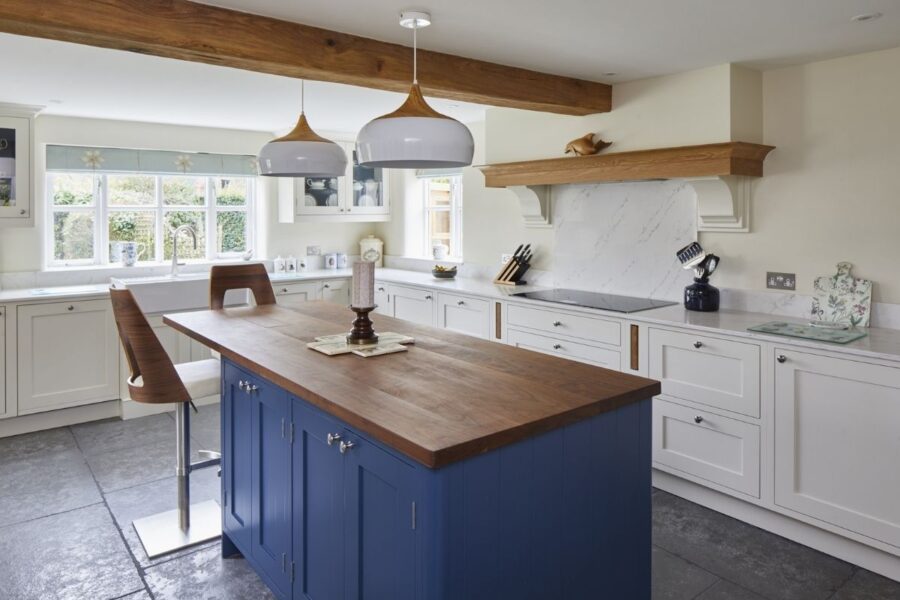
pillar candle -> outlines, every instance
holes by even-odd
[[[353,264],[352,297],[351,306],[361,308],[368,308],[374,306],[374,278],[375,264],[372,262],[356,262]]]

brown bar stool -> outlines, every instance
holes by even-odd
[[[270,280],[264,264],[260,263],[252,264],[230,265],[214,265],[210,271],[210,309],[217,310],[224,308],[224,296],[228,290],[247,289],[251,291],[257,305],[265,305],[276,304],[276,300]]]
[[[174,365],[152,329],[130,290],[111,288],[110,293],[116,323],[131,373],[127,382],[132,400],[149,404],[172,403],[177,404],[175,412],[176,432],[176,473],[178,492],[178,509],[135,520],[133,524],[147,554],[151,558],[217,538],[221,536],[221,509],[215,500],[190,505],[190,473],[195,470],[220,465],[221,454],[210,451],[199,452],[207,458],[191,464],[190,435],[190,410],[193,406],[193,400],[221,393],[221,367],[218,360],[212,359]]]

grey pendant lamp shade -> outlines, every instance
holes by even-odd
[[[358,135],[356,146],[359,163],[366,167],[403,168],[419,169],[428,168],[451,168],[471,165],[474,151],[474,142],[470,130],[463,124],[434,110],[424,99],[417,81],[416,30],[430,24],[430,14],[405,11],[400,14],[400,25],[413,29],[413,83],[408,97],[402,106],[392,113],[376,118],[365,125]]]
[[[334,177],[346,175],[347,159],[346,152],[337,144],[318,135],[308,125],[303,108],[305,83],[301,82],[301,113],[295,128],[286,135],[268,142],[260,151],[258,157],[259,175],[278,177]]]

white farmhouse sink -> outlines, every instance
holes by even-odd
[[[111,283],[117,286],[130,288],[144,313],[158,313],[200,309],[208,307],[209,284],[207,272],[198,274],[180,275],[176,277],[168,276],[125,278],[111,278]]]

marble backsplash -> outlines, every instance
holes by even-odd
[[[640,183],[554,186],[552,220],[555,230],[552,266],[554,286],[673,300],[681,299],[684,287],[692,282],[692,273],[681,268],[674,252],[697,239],[695,191],[684,183],[673,181],[652,181]]]

